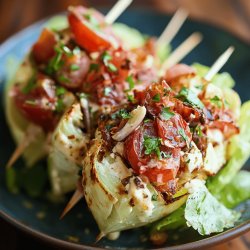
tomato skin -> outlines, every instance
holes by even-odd
[[[17,107],[24,116],[30,121],[42,127],[46,131],[51,131],[55,126],[57,118],[54,113],[55,109],[56,102],[55,95],[54,82],[50,79],[40,74],[38,78],[37,85],[34,89],[31,90],[28,94],[24,94],[18,87],[15,87],[13,91],[14,93],[14,100]]]
[[[106,26],[104,18],[101,14],[96,11],[90,15],[94,15],[102,27],[104,32],[105,33],[101,32],[95,30],[88,25],[88,21],[84,18],[84,14],[89,10],[81,6],[77,6],[79,7],[72,7],[69,11],[68,19],[70,26],[71,29],[75,37],[75,39],[78,45],[85,49],[89,52],[93,52],[98,51],[105,50],[113,46],[112,41],[116,39],[110,35],[111,31],[107,28],[106,30],[105,26]]]
[[[66,55],[63,59],[64,64],[56,73],[56,80],[63,86],[68,89],[77,89],[81,87],[86,76],[88,72],[90,64],[90,60],[86,54],[80,53],[82,54],[78,54],[70,56],[70,57]],[[76,70],[72,70],[71,66],[76,66],[79,68]]]
[[[37,42],[33,45],[32,49],[32,53],[36,62],[39,64],[43,63],[47,63],[55,54],[55,52],[54,48],[57,42],[55,34],[51,31],[46,28],[44,28]]]
[[[171,148],[178,147],[182,148],[189,145],[192,139],[192,137],[188,124],[184,121],[180,115],[176,113],[175,115],[168,120],[167,121],[163,121],[157,118],[156,123],[157,121],[158,132],[160,137],[164,142],[165,145]],[[183,137],[181,130],[185,133],[186,139],[186,141]]]

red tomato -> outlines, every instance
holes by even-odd
[[[137,173],[141,173],[140,166],[145,166],[150,159],[150,157],[149,156],[144,154],[144,146],[143,144],[144,140],[144,136],[156,137],[157,136],[155,128],[155,124],[151,121],[148,122],[143,124],[140,128],[136,130],[126,139],[125,144],[125,154],[132,167],[135,171]]]
[[[196,71],[191,67],[187,65],[183,64],[178,64],[176,65],[175,65],[169,69],[167,71],[164,79],[168,82],[170,82],[182,76],[187,75],[195,75],[196,73]]]
[[[63,66],[56,72],[56,79],[60,84],[69,89],[75,89],[80,88],[89,70],[90,62],[90,60],[86,54],[80,53],[82,54],[78,54],[70,56],[65,55],[63,58],[63,62],[64,62]]]
[[[54,128],[56,121],[56,117],[54,112],[56,103],[55,94],[55,89],[53,80],[43,75],[39,75],[36,85],[29,93],[25,94],[18,88],[13,89],[15,93],[14,98],[16,105],[24,116],[29,120],[34,123],[42,127],[45,131],[51,130]]]
[[[180,115],[176,113],[175,115],[168,120],[167,121],[163,121],[157,118],[157,124],[159,137],[163,140],[165,145],[172,148],[177,147],[181,147],[179,148],[185,147],[185,146],[190,144],[192,137],[188,124],[184,121]]]
[[[110,28],[106,24],[103,16],[99,12],[87,9],[81,6],[76,7],[71,7],[69,11],[68,20],[72,31],[75,37],[75,39],[78,45],[90,52],[93,52],[107,49],[111,47],[116,43],[117,47],[117,41],[112,33]],[[91,23],[91,18],[95,20],[96,24]]]
[[[147,136],[153,137],[157,137],[157,133],[155,125],[155,122],[150,121],[143,124],[140,128],[135,131],[126,139],[125,144],[125,156],[131,165],[134,171],[138,174],[145,175],[150,181],[154,183],[158,186],[162,187],[162,190],[167,191],[167,187],[169,187],[168,182],[175,179],[180,165],[180,149],[178,148],[171,149],[164,146],[159,147],[161,151],[168,155],[168,157],[160,159],[155,155],[146,155],[144,149],[144,137]]]
[[[57,42],[55,34],[51,31],[45,28],[44,28],[37,42],[33,45],[32,50],[32,51],[34,58],[37,63],[47,63],[51,57],[52,58],[55,54],[55,52],[54,48]]]

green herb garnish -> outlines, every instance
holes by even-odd
[[[89,72],[95,71],[93,72],[98,71],[99,67],[99,65],[97,64],[91,63],[93,64],[90,64]]]
[[[126,82],[130,83],[129,84],[129,89],[126,91],[129,91],[133,89],[135,85],[133,78],[133,77],[134,76],[130,75],[126,78]]]
[[[104,96],[108,96],[109,94],[112,90],[112,88],[110,87],[105,87],[104,90]]]
[[[167,120],[174,116],[175,114],[172,112],[171,112],[169,107],[166,107],[162,109],[161,116],[166,120]]]
[[[160,152],[161,139],[156,137],[155,137],[144,136],[144,140],[143,144],[145,149],[145,154],[148,155],[154,153],[156,154],[159,159],[161,159],[161,150]]]
[[[201,109],[205,107],[204,106],[203,104],[193,91],[192,91],[189,89],[184,87],[180,90],[179,94],[175,97],[191,105],[192,106],[196,107]]]
[[[71,64],[70,66],[70,70],[73,71],[78,71],[80,68],[80,66],[76,64]]]
[[[218,96],[214,96],[214,97],[210,99],[211,103],[212,103],[216,106],[220,108],[222,107],[222,101]]]
[[[159,93],[155,95],[154,95],[152,99],[153,99],[154,102],[159,102],[161,97]]]
[[[188,138],[183,128],[179,128],[181,129],[178,129],[178,134],[182,136],[180,137],[184,138],[182,139],[186,141],[186,142],[188,146]]]
[[[66,93],[66,89],[62,87],[57,87],[56,90],[56,96],[61,96],[65,94]]]

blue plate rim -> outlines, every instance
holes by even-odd
[[[106,248],[102,248],[88,245],[78,244],[64,240],[59,239],[48,235],[26,225],[22,222],[12,217],[6,213],[0,210],[0,215],[4,220],[8,222],[15,227],[24,232],[32,236],[41,241],[43,241],[54,246],[63,248],[67,249],[78,250],[100,250]],[[208,238],[180,245],[161,248],[152,248],[152,250],[180,250],[197,249],[203,247],[207,247],[221,243],[234,238],[246,232],[250,231],[250,220],[247,221],[237,226],[226,231],[210,237]],[[37,26],[40,26],[53,16],[65,14],[65,12],[59,12],[59,13],[52,15],[46,17],[34,23],[19,31],[13,35],[8,38],[0,44],[0,58],[4,55],[6,48],[12,47],[15,43],[18,38],[26,35]],[[240,41],[243,45],[249,46],[249,43],[234,33],[208,22],[198,20],[194,18],[189,18],[187,19],[195,23],[200,23],[205,26],[213,28],[218,31],[222,31],[223,33],[233,37]],[[165,12],[158,10],[154,11],[162,14]],[[165,15],[169,17],[169,12]],[[151,10],[146,7],[145,10]],[[135,8],[132,10],[139,10]]]

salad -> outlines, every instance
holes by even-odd
[[[84,198],[100,229],[98,239],[125,230],[148,225],[151,241],[158,245],[164,243],[167,231],[187,226],[191,227],[202,235],[220,232],[235,225],[241,215],[231,208],[250,198],[250,173],[240,170],[250,155],[250,101],[242,105],[238,95],[233,89],[234,81],[228,73],[216,73],[220,68],[215,70],[197,63],[190,66],[178,63],[170,67],[165,67],[170,48],[158,43],[156,38],[145,36],[138,31],[123,24],[112,24],[98,11],[78,6],[68,8],[68,22],[50,23],[43,31],[18,69],[13,79],[6,87],[5,95],[7,120],[17,147],[6,168],[6,183],[11,192],[25,191],[33,197],[40,197],[46,188],[47,178],[50,184],[49,198],[54,201],[71,191],[75,191],[66,212],[81,198]],[[27,166],[20,170],[12,166],[21,154]],[[46,161],[46,167],[40,163]]]

